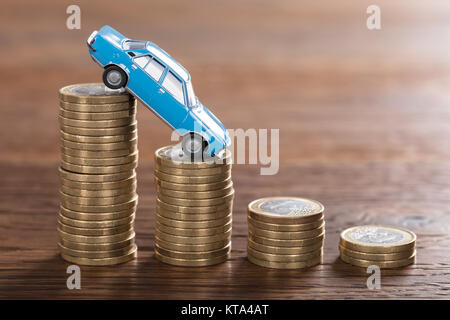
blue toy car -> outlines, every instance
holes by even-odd
[[[94,31],[87,40],[89,51],[92,57],[100,66],[104,68],[103,81],[107,87],[114,89],[124,88],[132,94],[182,136],[182,148],[185,153],[193,157],[207,155],[211,156],[218,155],[230,144],[230,138],[225,127],[207,108],[203,106],[194,93],[189,73],[166,52],[150,41],[139,41],[128,39],[110,26],[104,26],[98,31]]]

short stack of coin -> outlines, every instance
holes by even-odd
[[[412,232],[408,230],[399,228],[373,225],[366,225],[348,228],[341,233],[339,246],[340,256],[343,261],[350,264],[361,267],[367,267],[372,265],[376,265],[380,268],[395,268],[409,265],[415,262],[416,251],[415,249],[416,235]]]
[[[260,266],[279,269],[303,269],[322,263],[323,246],[325,231],[325,226],[323,213],[324,209],[323,205],[316,201],[294,197],[269,197],[253,201],[248,206],[248,221],[249,233],[247,251],[249,261]]]
[[[155,179],[157,187],[157,209],[155,248],[155,257],[165,263],[180,266],[205,266],[221,263],[228,259],[231,248],[231,238],[232,206],[234,194],[233,185],[231,179],[231,154],[228,150],[222,157],[207,159],[201,162],[193,162],[185,156],[179,146],[168,146],[155,151]]]
[[[62,158],[60,170],[61,188],[60,192],[61,204],[58,222],[59,246],[62,258],[70,262],[82,265],[114,265],[134,259],[138,253],[135,243],[134,221],[137,202],[135,169],[138,161],[137,141],[136,102],[134,98],[125,92],[109,89],[101,84],[80,84],[65,87],[59,90],[60,104],[59,121],[60,125]]]

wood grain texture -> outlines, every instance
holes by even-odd
[[[205,1],[128,1],[129,12],[123,13],[122,4],[97,1],[78,1],[82,11],[82,30],[65,29],[66,3],[58,1],[29,2],[4,0],[0,14],[0,70],[0,109],[0,298],[116,299],[308,299],[449,298],[450,288],[450,64],[450,47],[444,36],[450,32],[450,5],[441,1],[377,1],[382,9],[382,31],[368,31],[365,24],[367,1],[231,1],[216,3]],[[197,96],[230,128],[280,128],[280,172],[274,176],[260,176],[258,165],[234,165],[233,173],[236,194],[233,216],[233,248],[230,260],[220,265],[193,269],[168,266],[153,258],[155,191],[153,179],[153,151],[170,143],[170,130],[142,105],[138,109],[140,164],[138,170],[138,190],[140,200],[136,221],[139,256],[136,261],[113,267],[82,267],[82,291],[66,289],[66,264],[58,255],[56,230],[59,146],[57,90],[63,85],[101,80],[101,70],[90,61],[84,42],[92,30],[106,23],[137,39],[151,39],[179,59],[191,72]],[[252,199],[274,195],[291,195],[320,200],[326,207],[326,234],[324,264],[302,272],[264,269],[246,261],[246,206]],[[375,223],[406,227],[417,233],[418,263],[407,268],[382,271],[382,290],[366,289],[367,274],[364,269],[349,266],[338,259],[339,232],[348,226]]]

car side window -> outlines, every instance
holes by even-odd
[[[165,69],[165,66],[164,66],[156,60],[154,59],[152,59],[145,67],[144,69],[151,77],[157,81],[159,81],[161,76],[163,73]]]
[[[168,72],[162,84],[163,87],[181,103],[184,104],[184,98],[183,87],[182,83],[178,78],[174,76],[172,72]]]
[[[144,68],[147,63],[150,59],[150,57],[148,56],[142,56],[135,58],[134,61],[136,64],[142,68]]]

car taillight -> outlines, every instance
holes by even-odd
[[[93,38],[90,43],[91,45],[94,44],[95,40],[95,38]]]

